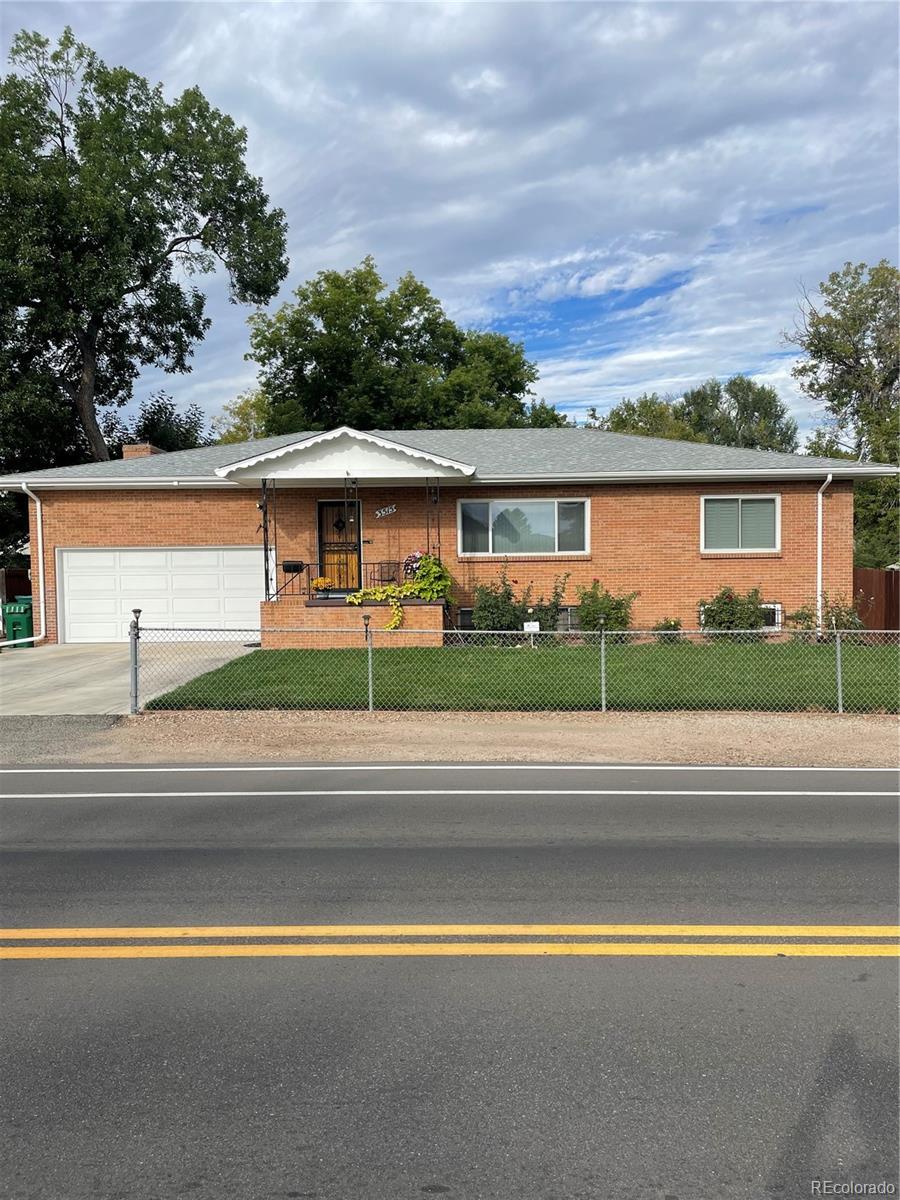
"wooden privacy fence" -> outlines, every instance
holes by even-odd
[[[853,568],[853,589],[859,614],[867,628],[881,630],[900,630],[900,571],[869,568]]]
[[[31,583],[27,569],[14,567],[12,568],[0,568],[0,601],[4,602],[13,600],[16,595],[25,594],[31,594],[32,590]]]

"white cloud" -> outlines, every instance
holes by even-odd
[[[347,268],[371,251],[388,279],[410,269],[428,282],[458,320],[521,326],[527,349],[541,362],[543,394],[576,412],[646,390],[676,391],[701,379],[741,370],[776,384],[806,423],[811,415],[794,385],[780,332],[791,323],[800,282],[813,286],[847,259],[872,261],[897,254],[897,8],[890,3],[690,3],[276,4],[6,3],[4,37],[23,26],[54,34],[67,22],[109,61],[124,63],[175,91],[194,84],[249,129],[249,161],[290,221],[291,272],[281,297],[322,267]],[[192,376],[144,374],[140,393],[160,385],[213,411],[253,378],[242,309],[229,305],[218,282],[209,292],[214,329],[196,352]]]

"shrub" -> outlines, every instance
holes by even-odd
[[[700,601],[702,627],[706,630],[761,630],[765,623],[765,617],[758,588],[754,588],[743,594],[730,587],[723,587],[712,599]]]
[[[509,631],[520,630],[523,622],[525,605],[516,600],[512,585],[505,567],[500,572],[499,579],[495,582],[477,584],[474,590],[474,601],[472,619],[474,628],[480,630]]]
[[[556,630],[568,575],[559,576],[555,581],[548,601],[542,595],[536,600],[532,600],[532,588],[529,584],[517,599],[512,585],[518,581],[509,579],[507,568],[505,564],[496,582],[476,584],[472,620],[476,630],[520,632],[525,621],[538,620],[542,630]]]
[[[857,611],[858,604],[866,598],[861,591],[854,602],[848,602],[844,596],[839,595],[832,600],[827,593],[823,593],[822,621],[823,633],[828,634],[834,629],[845,630],[862,629],[864,624]],[[785,622],[798,630],[812,631],[816,629],[816,604],[812,602],[802,606],[796,611],[785,616]]]
[[[603,587],[598,579],[594,579],[589,588],[577,587],[579,619],[580,628],[587,632],[595,632],[601,630],[601,621],[606,630],[624,630],[630,628],[632,604],[640,592],[634,592],[616,596]]]
[[[523,620],[538,620],[542,630],[556,630],[558,627],[561,607],[569,575],[565,574],[555,579],[549,599],[545,601],[542,595],[535,603],[528,604],[531,590],[529,586],[523,596],[523,602],[526,606]]]
[[[681,640],[681,636],[682,622],[677,618],[664,618],[653,625],[653,631],[658,634],[657,640],[661,645],[669,644]]]

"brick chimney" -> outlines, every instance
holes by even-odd
[[[122,446],[122,454],[124,459],[136,458],[165,453],[166,452],[147,442],[142,443],[128,444]]]

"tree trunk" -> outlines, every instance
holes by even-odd
[[[97,332],[93,320],[89,325],[87,333],[77,335],[78,344],[82,359],[82,370],[78,384],[74,391],[75,407],[88,441],[90,451],[95,461],[107,461],[111,457],[97,420],[94,402],[96,375],[96,362],[95,345]]]

